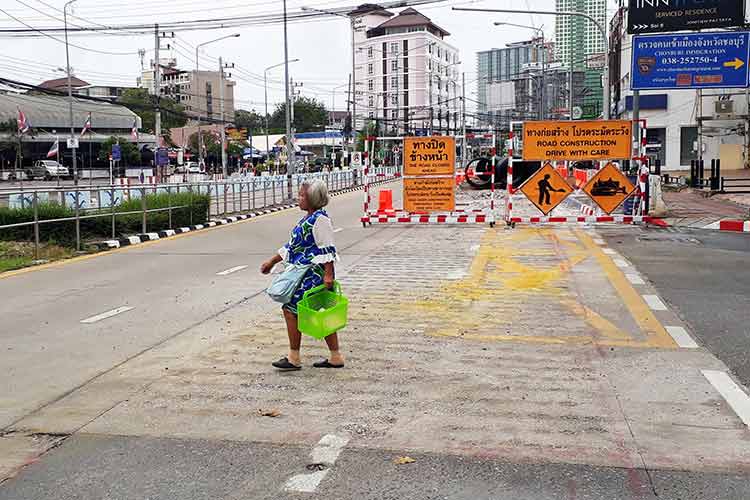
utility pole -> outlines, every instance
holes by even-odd
[[[72,83],[70,63],[68,39],[67,20],[67,7],[77,0],[69,0],[64,6],[64,25],[65,37],[66,59],[67,81],[69,104],[70,143],[72,154],[72,166],[74,179],[74,183],[76,187],[75,206],[76,232],[76,250],[80,252],[80,226],[79,213],[80,209],[78,191],[77,187],[79,183],[78,177],[76,145],[77,140],[74,134],[73,111]],[[22,135],[19,131],[19,154],[22,155],[22,151],[21,140]],[[18,165],[22,168],[22,163]],[[20,157],[22,162],[22,156]]]
[[[467,149],[466,124],[466,97],[465,93],[466,87],[465,72],[462,72],[462,132],[463,136],[462,159],[462,166],[465,170],[466,166]]]
[[[287,1],[283,0],[283,27],[284,49],[285,88],[285,114],[287,157],[287,175],[294,174],[295,162],[295,158],[291,126],[290,91],[289,61],[288,50],[287,15]],[[290,177],[288,198],[292,198],[291,178]]]
[[[568,39],[569,47],[569,72],[568,87],[569,93],[568,97],[569,103],[569,120],[573,121],[574,93],[574,46],[573,42],[572,29],[571,33]],[[576,20],[572,20],[571,25]]]
[[[160,102],[161,75],[160,66],[160,40],[158,28],[158,24],[154,24],[155,44],[154,75],[155,99],[155,126],[156,152],[154,164],[156,172],[161,173],[161,166],[158,164],[159,160],[159,154],[161,139],[161,125]]]
[[[222,172],[223,175],[226,179],[227,173],[226,137],[224,106],[225,93],[224,72],[224,66],[222,56],[219,56],[219,71],[220,93],[220,121],[221,154]]]

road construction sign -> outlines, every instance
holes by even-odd
[[[601,209],[609,215],[628,198],[633,192],[635,188],[628,179],[619,169],[616,165],[610,162],[603,167],[586,185],[583,189]]]
[[[519,189],[544,215],[548,214],[566,198],[573,190],[567,182],[548,161],[522,185]]]
[[[454,175],[455,169],[455,138],[446,136],[435,136],[431,137],[404,137],[404,176],[441,175]]]
[[[566,160],[571,161],[594,160],[627,159],[631,158],[632,122],[624,120],[592,120],[590,121],[526,121],[523,126],[523,160],[528,161]]]
[[[428,212],[445,211],[447,212],[455,210],[455,179],[451,177],[416,177],[416,178],[403,178],[404,200],[404,209],[408,212]]]

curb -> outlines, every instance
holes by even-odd
[[[279,205],[262,209],[259,209],[249,213],[212,220],[204,224],[197,225],[141,234],[117,239],[107,240],[93,244],[101,251],[135,245],[150,241],[167,238],[180,234],[197,231],[212,227],[225,225],[240,221],[245,220],[272,213],[295,208],[299,205],[293,204]],[[363,185],[330,192],[330,196],[334,197],[363,189]],[[369,185],[376,185],[398,179],[394,178],[385,180],[373,182]]]
[[[737,232],[746,232],[750,233],[750,221],[746,220],[721,220],[706,226],[702,229],[708,229],[724,231]]]

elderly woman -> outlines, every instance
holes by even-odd
[[[281,248],[275,256],[261,265],[262,274],[268,274],[277,263],[282,262],[312,266],[304,276],[290,302],[284,305],[282,309],[286,323],[290,347],[288,355],[271,365],[282,371],[301,370],[300,349],[302,333],[298,330],[297,313],[297,305],[306,291],[323,284],[332,289],[335,280],[334,261],[338,259],[334,243],[331,219],[323,208],[328,204],[328,192],[325,183],[320,180],[304,181],[299,190],[299,208],[307,213],[292,230],[289,242]],[[337,332],[324,338],[330,351],[329,359],[312,364],[317,368],[343,368],[344,360],[339,350]]]

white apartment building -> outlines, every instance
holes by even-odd
[[[377,121],[383,133],[398,135],[409,134],[451,133],[462,128],[460,96],[462,92],[458,67],[460,63],[458,50],[444,40],[449,33],[412,8],[407,8],[396,15],[376,5],[365,4],[351,14],[355,20],[355,53],[356,129],[361,129],[368,120]]]

